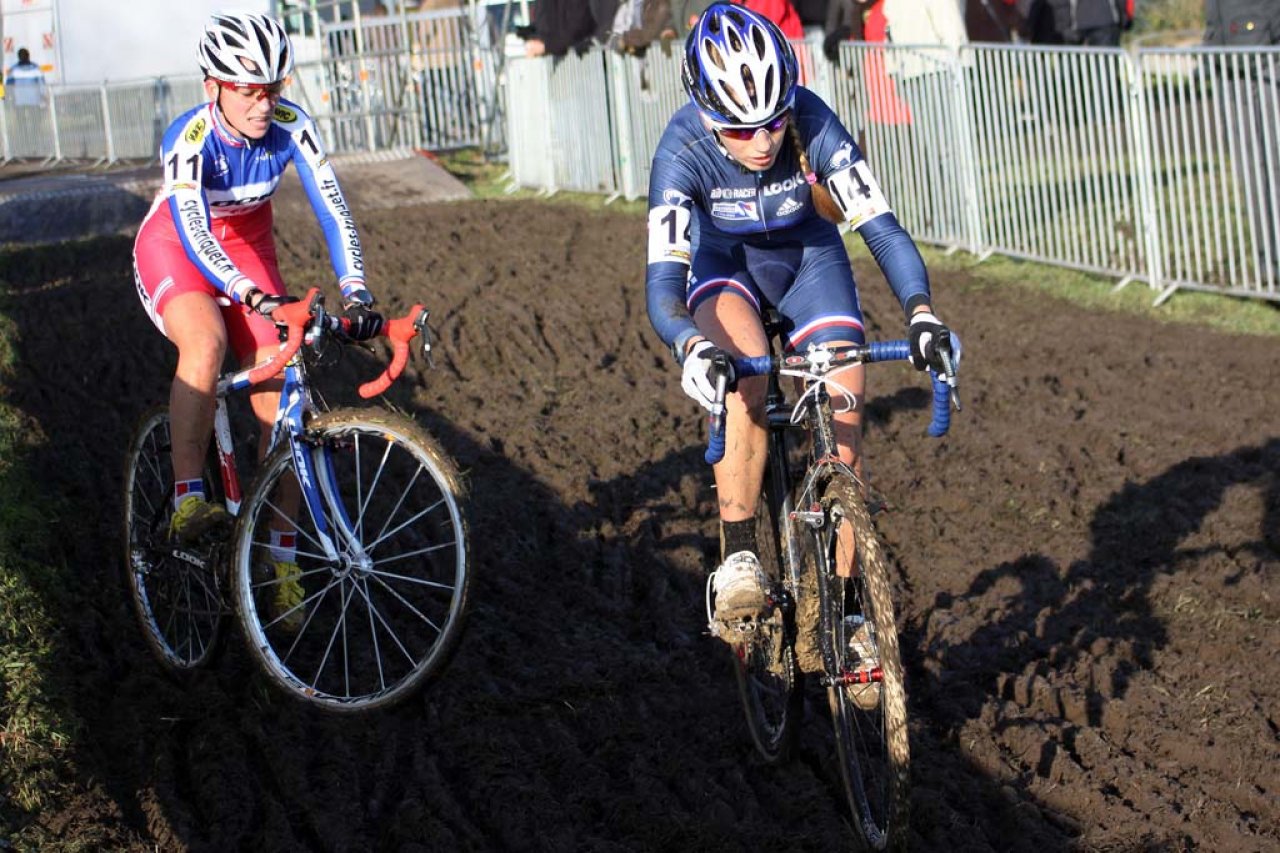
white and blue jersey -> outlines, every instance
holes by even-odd
[[[828,341],[863,342],[863,319],[848,257],[838,228],[817,214],[810,186],[791,138],[785,139],[774,163],[766,171],[750,171],[733,160],[703,123],[696,105],[689,103],[674,114],[656,149],[650,178],[646,291],[649,317],[658,335],[678,352],[697,331],[690,314],[709,297],[729,290],[761,310],[772,305],[783,316],[788,348]],[[860,232],[906,312],[930,300],[927,273],[914,243],[898,223],[858,147],[832,111],[816,94],[797,86],[792,117],[817,180],[826,186],[852,228]]]
[[[226,222],[242,233],[264,230],[269,241],[270,201],[287,166],[295,164],[308,199],[321,226],[344,299],[365,288],[363,253],[353,218],[310,117],[295,103],[281,99],[272,112],[273,122],[262,139],[244,139],[231,132],[213,103],[205,103],[179,116],[165,131],[160,152],[165,181],[148,218],[164,212],[171,219],[186,256],[212,285],[238,302],[256,283],[249,279],[219,243],[214,222]]]

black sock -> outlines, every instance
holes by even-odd
[[[745,550],[758,555],[757,548],[755,522],[754,518],[741,521],[733,522],[721,521],[722,553],[722,559],[732,554]]]

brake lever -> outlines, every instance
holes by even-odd
[[[937,353],[943,365],[944,379],[948,386],[952,404],[957,412],[963,410],[958,396],[958,380],[951,347],[950,334],[948,333],[945,339],[938,342]]]
[[[422,354],[427,363],[429,369],[435,369],[434,360],[432,354],[432,343],[429,329],[427,322],[430,313],[428,309],[423,308],[413,323],[415,329],[421,337],[422,343]]]

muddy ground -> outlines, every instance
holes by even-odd
[[[173,354],[141,313],[130,281],[127,238],[11,256],[21,365],[8,394],[48,437],[34,462],[72,509],[55,523],[75,590],[55,615],[67,629],[60,646],[84,729],[74,744],[70,792],[37,820],[72,847],[129,850],[497,850],[572,851],[839,850],[855,846],[841,803],[824,700],[813,692],[799,757],[785,767],[764,767],[752,754],[726,653],[703,631],[701,579],[716,546],[709,472],[701,461],[701,420],[644,314],[641,218],[536,202],[471,202],[362,212],[372,286],[385,305],[429,304],[439,341],[436,370],[417,365],[389,398],[431,429],[458,460],[472,489],[476,585],[464,641],[445,675],[402,707],[360,718],[334,718],[295,703],[258,678],[235,638],[218,664],[186,689],[167,681],[147,654],[121,585],[120,464],[134,418],[165,396]],[[936,304],[964,339],[963,412],[946,440],[925,438],[927,391],[907,367],[879,367],[871,377],[868,443],[872,479],[895,504],[882,529],[896,563],[912,726],[914,850],[1151,850],[1280,850],[1280,435],[1275,342],[1092,312],[962,275],[936,280]],[[331,282],[323,244],[307,210],[285,203],[278,218],[282,268],[295,287]],[[872,336],[900,336],[900,315],[876,272],[859,266]],[[325,382],[338,390],[375,368],[359,358]]]

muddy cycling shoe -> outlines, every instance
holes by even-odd
[[[845,617],[845,622],[848,639],[848,648],[846,663],[848,669],[869,672],[879,667],[878,654],[872,639],[869,625],[861,615],[850,615]],[[851,700],[860,710],[871,711],[877,709],[880,699],[881,685],[878,681],[867,684],[851,684],[846,689]]]
[[[739,551],[727,557],[724,562],[712,575],[712,588],[714,595],[714,620],[721,622],[729,622],[750,619],[760,615],[767,605],[766,581],[757,556],[749,551]]]
[[[179,505],[170,520],[169,533],[171,541],[186,545],[190,545],[210,534],[228,532],[232,523],[232,517],[221,504],[208,502],[196,494],[184,499]]]
[[[305,592],[301,583],[301,569],[294,561],[274,560],[269,564],[276,580],[271,598],[271,618],[279,627],[291,633],[296,633],[302,626],[306,611],[304,606]]]

